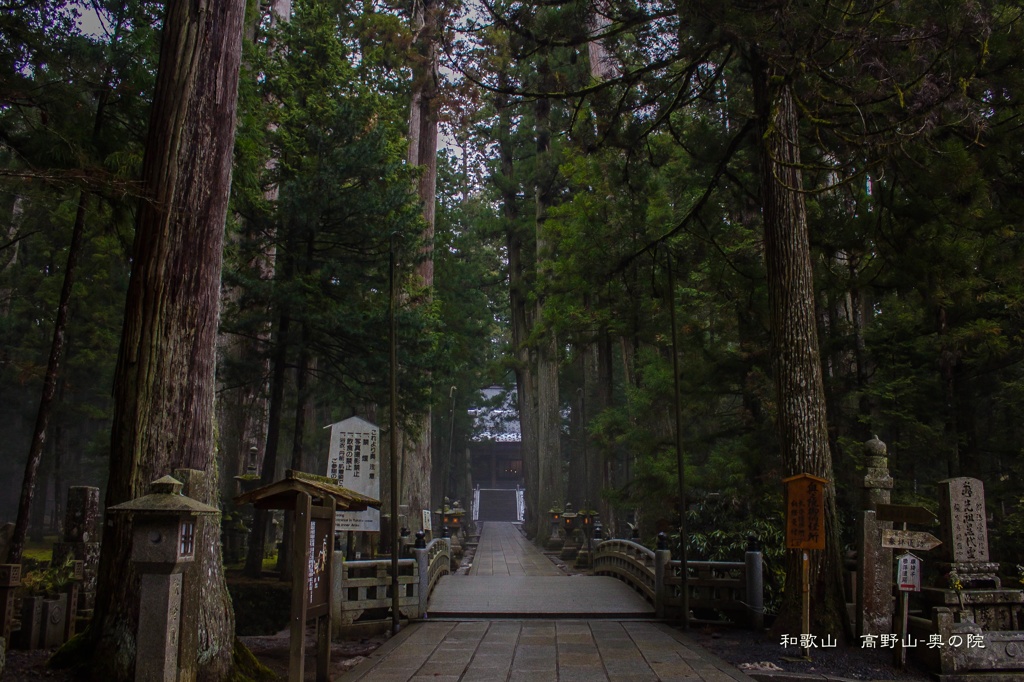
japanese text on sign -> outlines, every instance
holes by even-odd
[[[328,590],[330,577],[327,572],[329,565],[329,554],[333,549],[333,534],[328,520],[311,519],[309,527],[307,569],[307,615],[311,617],[315,615],[319,615],[328,604]]]
[[[897,582],[899,590],[904,591],[912,591],[917,592],[921,590],[921,562],[919,558],[912,554],[908,553],[899,556],[897,559]]]
[[[380,495],[380,457],[379,438],[380,428],[356,416],[331,425],[331,436],[326,475],[337,480],[341,486],[378,500]],[[363,511],[338,511],[336,517],[336,531],[380,531],[380,511],[373,508]]]
[[[806,474],[802,474],[784,480],[787,498],[786,545],[788,549],[824,549],[825,542],[824,519],[824,493],[827,480]]]

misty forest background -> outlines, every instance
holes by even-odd
[[[466,456],[481,388],[497,383],[519,392],[525,458],[555,489],[532,499],[534,532],[550,504],[590,500],[614,533],[636,519],[646,539],[675,525],[676,477],[672,318],[675,314],[689,523],[689,559],[735,559],[751,533],[781,554],[782,478],[789,473],[776,426],[780,400],[774,380],[771,288],[797,286],[765,268],[763,140],[780,129],[762,128],[765,87],[788,92],[796,115],[787,139],[800,150],[797,194],[804,206],[813,276],[810,282],[842,545],[851,545],[863,471],[862,443],[876,434],[888,444],[895,501],[935,507],[935,482],[952,475],[977,476],[986,486],[994,559],[1024,563],[1024,424],[1024,76],[1021,8],[1006,2],[783,3],[755,10],[740,2],[603,1],[553,3],[296,0],[293,6],[251,3],[247,12],[221,294],[217,376],[217,455],[225,500],[254,445],[262,462],[271,432],[278,465],[325,473],[328,424],[356,413],[384,426],[387,420],[389,256],[403,264],[399,318],[400,411],[404,432],[432,444],[431,509],[439,507],[442,488],[466,502]],[[111,444],[112,384],[123,322],[143,149],[156,73],[163,2],[2,0],[0,21],[0,449],[0,519],[14,520],[57,329],[64,343],[42,453],[30,533],[56,533],[67,485],[106,485]],[[421,103],[442,130],[436,155],[409,162],[410,121]],[[435,215],[420,204],[423,178],[436,173]]]

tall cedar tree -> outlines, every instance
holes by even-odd
[[[205,472],[191,486],[190,495],[208,503],[217,504],[217,477],[214,437],[214,367],[224,226],[228,201],[245,1],[171,0],[166,7],[156,88],[151,113],[143,169],[144,198],[137,217],[132,270],[114,389],[115,403],[106,504],[110,506],[144,494],[150,481],[183,468]],[[190,653],[181,660],[179,680],[222,680],[230,673],[235,621],[223,574],[217,518],[198,525],[195,562],[185,577],[184,609],[181,622],[182,650]],[[104,530],[95,618],[90,633],[94,643],[93,680],[127,680],[133,679],[140,579],[130,560],[131,521],[112,514]]]

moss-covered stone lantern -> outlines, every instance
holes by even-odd
[[[182,590],[182,573],[186,564],[195,560],[196,516],[220,514],[218,509],[182,495],[183,484],[169,475],[151,483],[148,495],[108,508],[109,512],[130,514],[133,523],[131,558],[141,575],[139,619],[136,645],[135,680],[174,682],[177,678]]]

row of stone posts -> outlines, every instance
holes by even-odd
[[[60,540],[54,544],[50,566],[52,571],[67,566],[69,575],[60,576],[59,593],[42,596],[26,596],[21,599],[22,607],[19,617],[19,627],[15,630],[15,593],[22,585],[22,568],[20,564],[0,564],[0,616],[3,620],[0,636],[14,647],[26,649],[59,646],[76,632],[78,622],[87,622],[92,616],[95,600],[100,543],[99,530],[99,488],[85,486],[74,486],[69,489],[63,532]]]

